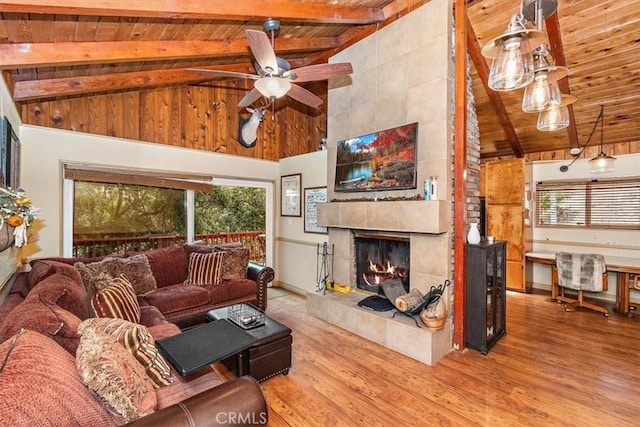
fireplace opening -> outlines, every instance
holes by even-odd
[[[357,288],[378,294],[384,295],[381,284],[392,279],[399,279],[407,292],[409,292],[410,248],[409,238],[376,234],[356,233],[354,238],[355,246],[356,280]]]

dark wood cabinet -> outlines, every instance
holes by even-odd
[[[466,259],[466,346],[487,354],[489,350],[506,332],[506,241],[497,241],[492,245],[483,240],[479,245],[467,244]]]

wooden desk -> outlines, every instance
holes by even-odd
[[[629,286],[630,280],[633,275],[640,275],[640,258],[605,256],[605,260],[607,271],[616,273],[616,304],[613,310],[626,316],[630,316],[630,290]],[[524,254],[528,261],[548,265],[555,266],[555,252],[528,252]],[[557,274],[555,268],[552,268],[552,272],[551,295],[552,299],[556,299],[558,295]]]

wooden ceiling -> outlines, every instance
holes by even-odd
[[[191,66],[254,73],[245,33],[248,28],[261,30],[264,19],[275,18],[283,22],[275,40],[275,51],[295,67],[325,62],[332,55],[428,1],[405,0],[186,0],[177,2],[169,0],[22,0],[0,1],[0,63],[16,102],[80,96],[161,86],[193,84],[209,77],[184,71]],[[520,107],[523,90],[499,93],[484,89],[489,65],[479,53],[479,48],[504,31],[511,16],[519,11],[521,0],[470,0],[467,5],[470,28],[468,47],[471,57],[473,84],[480,125],[482,157],[521,156],[531,153],[566,150],[586,143],[600,111],[600,104],[605,106],[605,142],[637,153],[640,136],[640,0],[559,0],[557,13],[546,19],[545,26],[556,61],[570,69],[569,77],[560,82],[563,92],[577,96],[579,100],[572,108],[572,126],[556,133],[536,131],[537,115],[523,113]],[[597,145],[600,139],[597,133],[588,145]]]

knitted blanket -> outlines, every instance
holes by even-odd
[[[603,290],[603,275],[606,271],[606,264],[603,256],[599,254],[581,254],[560,252],[556,254],[556,265],[558,272],[558,276],[559,286],[576,290],[580,290],[597,292]]]

